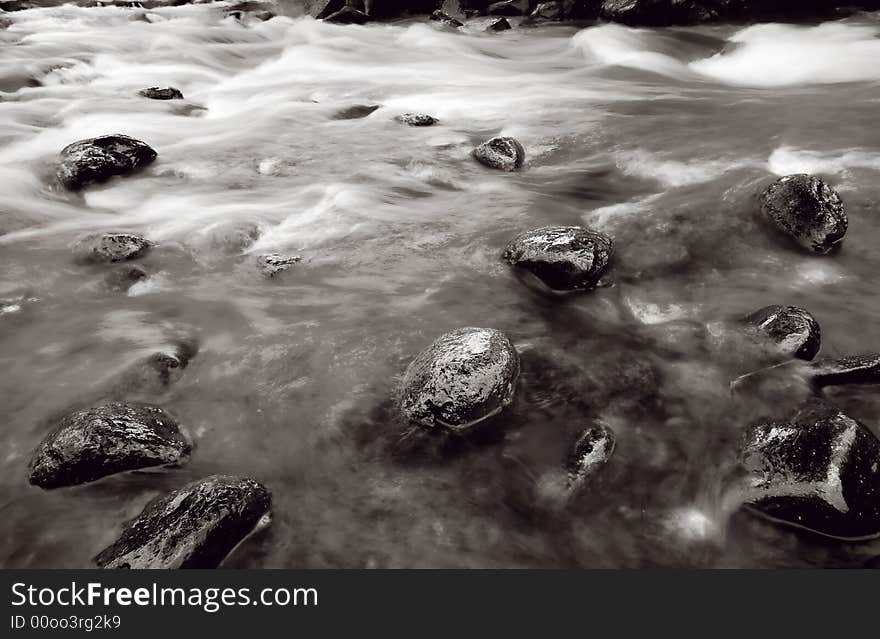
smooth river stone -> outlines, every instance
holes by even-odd
[[[194,568],[215,568],[252,531],[268,523],[272,497],[264,486],[252,479],[232,476],[215,475],[190,484],[169,494],[153,499],[136,518],[126,524],[119,540],[96,555],[95,562],[101,568],[157,569]]]
[[[746,317],[745,321],[773,343],[782,355],[807,360],[812,360],[820,350],[821,342],[821,331],[819,323],[807,310],[799,307],[774,305],[762,308]]]
[[[601,233],[584,227],[570,226],[540,228],[522,233],[509,243],[502,256],[503,260],[512,265],[529,271],[551,289],[557,291],[587,290],[595,287],[606,270],[613,255],[613,242],[611,238]]]
[[[809,530],[822,535],[841,539],[858,540],[880,536],[880,441],[867,427],[844,414],[837,408],[820,401],[813,401],[797,413],[790,421],[761,423],[748,429],[741,456],[742,463],[747,472],[746,489],[751,509],[777,522]]]
[[[409,420],[428,427],[444,427],[461,432],[498,413],[512,401],[520,368],[518,353],[507,336],[498,330],[481,328],[462,328],[442,335],[416,357],[406,370],[403,381],[401,409]]]
[[[120,472],[181,463],[191,451],[191,445],[181,432],[177,422],[160,407],[141,403],[108,403],[88,409],[72,412],[61,419],[56,429],[45,438],[37,448],[30,464],[30,483],[48,489],[85,483]]]
[[[491,168],[511,172],[522,167],[525,157],[524,147],[515,139],[511,137],[494,137],[475,148],[473,152],[474,157],[482,164]]]
[[[78,141],[67,146],[61,152],[56,174],[61,183],[67,188],[75,191],[91,184],[103,182],[115,176],[124,176],[129,175],[153,162],[157,156],[157,152],[145,143],[125,135],[115,134]]]
[[[830,252],[845,236],[848,226],[848,219],[842,202],[838,194],[820,178],[803,174],[785,176],[770,185],[760,196],[760,209],[763,216],[777,229],[790,237],[800,245],[816,253],[824,254]]]

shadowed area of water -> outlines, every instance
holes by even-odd
[[[751,367],[738,342],[713,336],[712,327],[771,303],[807,307],[821,323],[825,356],[880,349],[876,283],[880,265],[880,134],[876,125],[880,93],[880,19],[871,15],[815,26],[772,25],[655,30],[616,26],[548,26],[486,35],[477,20],[460,33],[422,22],[342,27],[307,19],[235,20],[218,3],[157,10],[61,7],[9,13],[12,24],[0,32],[0,241],[0,565],[11,567],[85,566],[153,496],[214,472],[248,474],[266,484],[274,497],[274,524],[238,548],[225,565],[240,567],[852,566],[880,553],[878,544],[844,545],[796,534],[733,511],[722,491],[741,428],[758,416],[779,412],[779,398],[729,394],[729,381]],[[393,407],[397,384],[408,362],[440,333],[465,325],[507,331],[523,357],[516,402],[493,424],[498,431],[465,443],[407,438]],[[112,477],[84,486],[45,492],[26,484],[29,456],[57,413],[107,395],[158,402],[181,421],[197,444],[190,463],[179,469]],[[525,286],[498,258],[507,240],[522,230],[549,224],[588,224],[615,236],[614,286],[572,297],[551,297]],[[841,192],[851,219],[842,252],[815,258],[770,234],[754,219],[755,193],[777,175],[816,172]],[[144,173],[70,195],[51,178],[58,150],[78,139],[118,131],[146,141],[160,156]],[[618,438],[614,457],[567,512],[540,509],[543,480],[557,472],[571,437],[596,417],[608,422]],[[100,230],[139,231],[157,245],[140,263],[149,275],[125,293],[105,286],[106,267],[75,264],[70,248],[83,234]],[[168,388],[117,383],[133,362],[184,339],[195,339],[200,352]],[[524,170],[509,175],[484,169],[469,156],[474,144],[499,133],[518,137],[527,151]],[[840,404],[878,433],[880,405],[869,388],[839,393]],[[270,251],[303,259],[271,280],[260,274],[254,258]],[[177,86],[184,101],[153,101],[136,95],[147,86]],[[393,118],[403,112],[427,112],[440,120],[434,127],[405,127]]]

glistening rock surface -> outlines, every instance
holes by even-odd
[[[512,401],[519,373],[519,357],[513,345],[506,335],[498,330],[482,328],[462,328],[442,335],[416,357],[407,369],[404,376],[401,405],[403,413],[409,420],[428,427],[443,426],[456,431],[462,431],[499,412]]]
[[[125,135],[115,134],[83,140],[70,144],[61,151],[60,160],[56,173],[61,183],[70,190],[78,190],[88,185],[105,181],[112,177],[129,175],[153,162],[157,156],[157,152],[145,143]]]
[[[97,565],[104,568],[159,569],[186,568],[213,568],[220,564],[230,551],[261,523],[267,523],[272,498],[265,487],[252,479],[232,476],[215,475],[193,483],[171,493],[152,500],[137,518],[127,523],[120,538],[112,545],[99,553],[95,559]]]
[[[821,330],[818,322],[807,310],[799,307],[774,305],[759,309],[745,318],[746,323],[751,326],[763,337],[770,340],[778,350],[781,355],[808,360],[812,360],[820,350],[821,342]]]
[[[30,483],[46,489],[89,482],[111,474],[157,466],[180,463],[190,453],[191,445],[180,431],[177,422],[161,408],[149,404],[133,403],[108,403],[88,409],[73,412],[63,417],[55,430],[45,438],[37,448],[30,465]]]
[[[760,197],[760,209],[763,216],[780,231],[790,237],[803,247],[816,253],[827,253],[844,239],[848,226],[848,219],[842,202],[838,194],[820,178],[803,174],[797,174],[784,177],[769,185]]]

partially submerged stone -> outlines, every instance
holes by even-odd
[[[461,328],[442,335],[416,357],[406,370],[403,380],[401,406],[403,414],[411,421],[429,427],[444,427],[461,432],[498,413],[512,401],[520,368],[518,354],[508,337],[498,330],[481,328]]]
[[[118,232],[114,233],[93,234],[80,239],[72,248],[77,261],[87,263],[114,263],[139,258],[146,254],[152,246],[151,242],[141,236],[130,233]]]
[[[85,483],[120,472],[181,463],[191,450],[191,445],[180,431],[178,423],[160,407],[142,403],[108,403],[84,410],[75,411],[63,417],[54,431],[45,438],[37,448],[30,465],[30,483],[46,489]]]
[[[812,379],[814,384],[819,387],[848,384],[880,384],[880,354],[873,353],[855,356],[836,358],[826,358],[816,361],[811,367]]]
[[[357,105],[345,108],[335,113],[332,119],[341,120],[358,119],[367,117],[375,111],[380,108],[379,105]]]
[[[809,175],[798,174],[784,177],[769,185],[760,196],[760,209],[763,216],[777,229],[790,237],[800,245],[816,253],[826,254],[844,239],[848,226],[848,219],[839,195],[819,177]]]
[[[96,556],[95,563],[102,568],[158,569],[193,568],[213,568],[219,565],[234,548],[256,528],[268,523],[271,501],[270,492],[254,479],[231,476],[215,475],[190,484],[169,494],[152,500],[135,519],[127,523],[119,539]]]
[[[478,161],[488,167],[510,172],[522,167],[525,157],[524,147],[515,139],[511,137],[494,137],[475,148],[473,154]]]
[[[431,126],[437,123],[437,119],[430,115],[418,113],[405,113],[394,118],[399,122],[411,126],[418,127]]]
[[[125,135],[116,134],[83,140],[70,144],[61,151],[60,160],[56,173],[59,180],[69,190],[79,190],[88,185],[106,181],[112,177],[129,175],[153,162],[157,156],[157,152],[145,143]]]
[[[513,266],[529,271],[551,289],[557,291],[587,290],[595,287],[607,269],[613,254],[613,242],[610,237],[585,227],[563,226],[540,228],[522,233],[509,243],[501,258]]]
[[[139,91],[139,95],[148,99],[161,100],[177,100],[185,98],[179,89],[172,87],[149,87]]]
[[[751,508],[764,516],[781,523],[809,530],[821,535],[848,540],[860,540],[880,536],[880,441],[867,427],[844,414],[835,407],[816,401],[809,404],[788,421],[760,423],[750,428],[747,433],[740,458],[746,471],[746,495]]]
[[[771,342],[781,355],[807,360],[812,360],[820,350],[821,342],[821,331],[819,323],[807,310],[800,307],[773,305],[759,309],[745,318],[745,322],[758,331],[760,335]]]
[[[280,273],[287,270],[295,264],[301,261],[301,256],[285,256],[275,253],[260,255],[257,258],[260,272],[267,277],[271,278]]]
[[[608,462],[612,455],[615,447],[615,436],[608,426],[597,420],[586,429],[576,441],[566,462],[567,484],[567,489],[573,495],[581,491],[595,473]]]
[[[147,271],[138,265],[123,265],[112,270],[105,276],[104,283],[110,290],[117,291],[126,291],[138,282],[148,277]]]

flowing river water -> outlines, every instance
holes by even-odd
[[[249,474],[273,492],[274,523],[239,547],[224,565],[238,567],[855,566],[880,553],[877,543],[840,544],[774,526],[726,503],[724,484],[743,425],[778,408],[780,397],[730,393],[729,380],[752,366],[736,341],[718,336],[718,325],[772,303],[807,307],[822,324],[824,355],[842,355],[880,349],[877,292],[880,232],[880,17],[870,14],[813,26],[771,24],[644,30],[614,25],[551,25],[488,35],[476,20],[459,33],[422,20],[345,27],[306,19],[236,20],[216,4],[157,9],[55,7],[12,13],[0,39],[0,561],[5,567],[84,567],[151,498],[211,473]],[[438,335],[460,326],[491,326],[509,334],[523,357],[517,400],[503,416],[504,436],[442,452],[401,453],[393,396],[407,362]],[[45,492],[27,483],[29,455],[60,412],[108,396],[157,402],[181,420],[197,448],[182,468],[122,475],[75,487]],[[548,224],[586,224],[611,234],[616,244],[613,286],[581,295],[554,298],[524,285],[498,257],[517,232]],[[808,255],[773,235],[755,220],[755,194],[776,175],[818,173],[840,192],[851,223],[843,250],[827,258]],[[72,195],[51,178],[58,151],[72,141],[107,133],[125,133],[151,144],[160,157],[147,171]],[[602,417],[617,434],[615,455],[579,499],[562,512],[535,507],[564,454],[563,439],[592,417]],[[77,265],[70,248],[84,234],[103,230],[138,231],[157,244],[140,263],[149,275],[124,292],[104,285],[107,267]],[[172,348],[180,339],[195,341],[200,351],[175,383],[160,388],[123,375],[143,356]],[[473,145],[499,133],[518,137],[527,151],[526,165],[516,174],[493,172],[472,161]],[[880,401],[865,388],[838,393],[841,406],[880,435]],[[303,257],[290,269],[268,280],[255,268],[254,256],[271,252]],[[148,101],[136,91],[154,85],[181,88],[184,101]],[[433,128],[404,127],[393,118],[402,112],[428,112],[440,120]],[[334,114],[358,104],[380,107],[365,117],[339,120]]]

